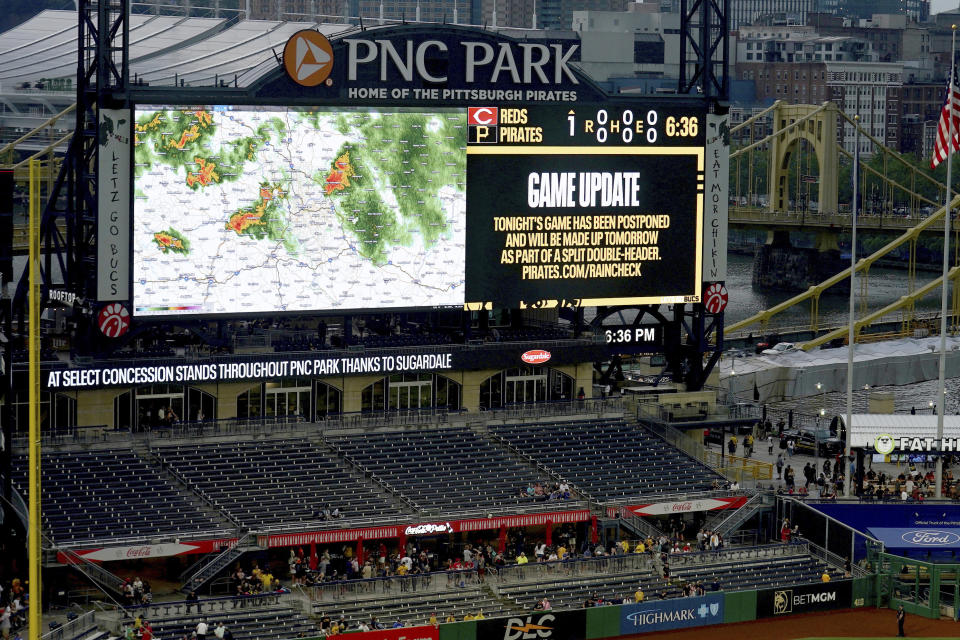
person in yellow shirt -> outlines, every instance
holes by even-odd
[[[645,553],[646,549],[645,545],[642,541],[638,541],[638,542],[634,550],[634,553],[640,554]]]
[[[435,612],[430,615],[429,621],[428,619],[428,624],[433,627],[436,628],[440,625],[437,618],[437,614]]]
[[[561,544],[558,548],[557,551],[557,558],[562,561],[567,552],[567,550],[565,546]]]
[[[396,571],[396,575],[401,576],[403,576],[407,574],[407,566],[402,563],[400,563],[397,567]]]
[[[620,543],[622,550],[624,554],[629,553],[630,549],[630,544],[628,540],[624,539]]]
[[[451,623],[456,622],[456,620],[455,616],[451,613],[450,615],[449,613],[445,620],[446,623]]]
[[[639,586],[634,595],[635,603],[642,603],[645,599],[645,594],[642,589],[643,588]]]
[[[520,565],[524,565],[528,563],[529,561],[524,552],[521,551],[521,552],[517,559],[517,564]]]
[[[470,621],[474,620],[474,616],[472,614],[468,613],[464,615],[463,620],[466,621]]]
[[[828,571],[825,570],[822,575],[821,579],[823,583],[827,583],[831,581],[831,577]]]
[[[483,614],[482,609],[478,611],[478,613],[474,616],[474,620],[482,620],[486,618]]]

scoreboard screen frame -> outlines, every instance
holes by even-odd
[[[261,317],[278,314],[341,315],[353,313],[380,313],[445,309],[542,308],[611,305],[700,303],[702,278],[705,171],[705,137],[707,104],[704,100],[651,98],[584,103],[464,103],[444,105],[386,101],[381,105],[296,104],[288,99],[279,105],[256,99],[206,100],[199,106],[157,95],[131,103],[131,114],[135,116],[146,106],[160,105],[173,109],[203,106],[237,109],[273,108],[294,110],[316,109],[447,111],[460,109],[468,116],[468,139],[464,149],[467,165],[466,255],[463,270],[465,294],[463,304],[407,305],[348,308],[271,309],[251,312],[240,309],[218,312],[199,311],[188,315],[195,318]],[[470,166],[472,162],[509,157],[540,162],[540,173],[550,173],[552,164],[577,159],[624,160],[624,171],[592,171],[589,165],[583,167],[585,174],[620,173],[621,185],[634,185],[636,174],[659,169],[676,194],[663,194],[638,208],[638,200],[626,198],[619,209],[586,207],[577,215],[630,216],[664,216],[663,208],[679,200],[689,203],[680,217],[689,233],[683,247],[661,257],[662,267],[648,288],[626,288],[618,294],[589,295],[589,282],[574,282],[560,278],[543,279],[549,288],[519,296],[517,287],[495,282],[471,296],[478,289],[469,281],[472,270],[490,268],[495,261],[490,249],[483,252],[487,257],[471,266],[471,247],[481,237],[470,202],[476,188],[482,189],[486,200],[494,204],[504,200],[502,186],[480,185],[471,179]],[[481,120],[493,106],[498,111],[497,134],[503,140],[484,144],[473,137]],[[167,320],[185,315],[182,310],[172,308],[168,313],[143,315],[136,312],[139,302],[134,296],[134,280],[130,280],[130,299],[134,315],[143,320]],[[135,266],[136,183],[131,171],[131,275]],[[602,273],[631,273],[630,266],[591,268]],[[495,247],[502,238],[490,240],[497,233],[488,228],[481,246]],[[618,264],[630,263],[638,248],[626,246]],[[671,273],[670,265],[682,265],[683,278]],[[174,308],[179,294],[174,286],[168,296]],[[574,215],[574,208],[559,209],[553,215]],[[514,183],[528,185],[529,174],[520,176]],[[679,169],[671,164],[679,158],[687,164]],[[529,215],[532,210],[509,212],[514,215]],[[131,166],[136,145],[130,144]],[[587,184],[598,177],[586,176]]]

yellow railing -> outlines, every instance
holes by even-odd
[[[711,466],[717,469],[724,475],[737,481],[750,480],[769,480],[773,478],[773,464],[739,456],[723,455],[718,452],[704,449],[705,461]]]

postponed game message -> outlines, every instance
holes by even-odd
[[[529,305],[549,300],[572,304],[608,299],[646,303],[695,295],[696,286],[697,234],[702,205],[697,183],[696,155],[623,155],[581,153],[549,157],[510,155],[495,159],[489,154],[467,158],[472,183],[497,184],[496,191],[468,189],[468,222],[467,296],[468,301]]]

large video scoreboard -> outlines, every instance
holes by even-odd
[[[466,299],[469,308],[497,305],[520,307],[699,302],[704,170],[704,114],[694,109],[579,104],[517,107],[472,107],[468,109]]]
[[[447,108],[318,108],[235,105],[139,105],[134,113],[133,302],[136,315],[231,314],[417,308],[531,308],[548,306],[688,302],[699,300],[704,171],[704,113],[689,107],[664,108],[639,104],[509,105],[482,103],[475,106]]]

